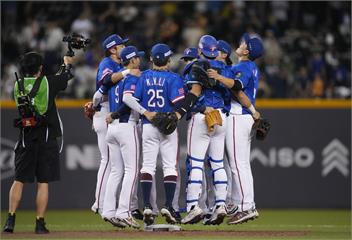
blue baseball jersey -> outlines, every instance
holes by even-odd
[[[134,97],[139,100],[140,104],[147,110],[151,112],[169,112],[173,111],[174,105],[180,100],[184,99],[184,91],[182,78],[178,74],[168,71],[147,70],[142,73],[138,82],[135,89]],[[150,123],[147,119],[143,118],[143,123]]]
[[[242,90],[247,96],[250,100],[253,105],[254,106],[255,106],[256,94],[258,87],[259,80],[260,76],[260,72],[255,62],[251,61],[247,60],[249,61],[242,61],[232,67],[231,69],[234,75],[234,79],[240,81],[242,85]],[[238,114],[251,114],[250,111],[235,100],[233,100],[231,104],[231,113]]]
[[[203,88],[201,96],[200,96],[195,104],[197,107],[191,110],[197,112],[197,108],[199,109],[199,106],[204,106],[207,107],[212,107],[216,109],[221,109],[226,112],[225,103],[225,98],[228,97],[228,91],[224,85],[218,82],[216,86],[212,89]],[[223,62],[216,60],[210,60],[209,62],[211,68],[219,70],[221,75],[231,77],[232,73],[226,66]],[[198,83],[201,84],[201,83],[191,77],[191,71],[189,71],[185,77],[185,84],[187,84],[188,88],[191,88],[192,84]],[[201,61],[209,61],[205,59],[201,59]]]
[[[108,96],[110,109],[110,112],[114,112],[116,111],[124,104],[122,100],[123,98],[123,94],[125,93],[129,93],[133,94],[134,92],[139,78],[135,76],[128,74],[127,76],[116,84],[111,87],[108,92]],[[138,116],[139,114],[129,109],[129,110],[120,115],[119,121],[122,122],[128,122],[128,120],[132,120],[136,121],[138,120]],[[123,72],[124,69],[119,70]]]
[[[122,65],[116,62],[110,57],[105,57],[100,63],[97,71],[96,80],[96,90],[99,90],[99,87],[102,86],[103,81],[104,77],[110,74],[117,72],[119,72],[123,67]],[[101,93],[106,93],[108,89],[104,89],[104,86],[102,89],[103,92]]]

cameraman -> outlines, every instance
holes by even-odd
[[[54,181],[60,180],[59,154],[59,147],[56,139],[62,135],[61,122],[55,102],[55,99],[59,92],[66,89],[68,81],[74,76],[70,72],[73,61],[73,57],[64,56],[64,64],[56,75],[48,76],[43,76],[43,57],[39,54],[35,52],[29,52],[22,56],[19,63],[22,77],[15,85],[14,92],[14,96],[17,108],[20,110],[20,98],[23,93],[29,95],[31,100],[31,104],[35,117],[29,119],[34,119],[34,124],[30,124],[31,121],[22,121],[29,118],[20,113],[20,118],[15,120],[15,126],[20,129],[19,139],[15,147],[15,179],[9,193],[9,210],[8,217],[3,232],[13,233],[15,224],[15,213],[21,200],[24,183],[32,183],[36,178],[37,184],[36,209],[36,220],[35,233],[40,234],[50,233],[45,226],[44,217],[48,201],[48,183]],[[30,96],[30,92],[32,88],[38,88],[34,96]],[[35,81],[39,81],[36,86]],[[22,86],[24,91],[21,93]]]

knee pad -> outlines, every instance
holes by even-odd
[[[209,157],[210,164],[211,164],[213,178],[214,182],[213,180],[214,185],[222,184],[226,184],[227,186],[227,177],[226,172],[224,168],[223,160],[215,160]]]
[[[203,175],[204,165],[204,160],[198,159],[191,156],[188,156],[188,159],[190,163],[189,168],[190,173],[189,174],[189,179],[188,183],[193,183],[202,184]]]

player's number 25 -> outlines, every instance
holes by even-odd
[[[164,97],[162,96],[163,90],[161,89],[157,90],[153,89],[149,89],[147,92],[148,96],[149,96],[148,105],[150,107],[156,107],[156,104],[159,107],[163,107],[165,103]]]

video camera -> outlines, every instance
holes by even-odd
[[[69,49],[65,56],[69,56],[72,57],[74,56],[74,52],[73,49],[81,49],[85,50],[87,46],[91,43],[91,39],[85,38],[82,35],[75,33],[70,34],[72,35],[64,36],[62,41],[68,43],[68,49]]]

